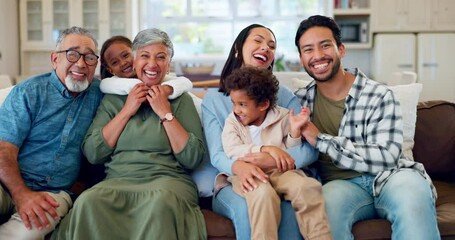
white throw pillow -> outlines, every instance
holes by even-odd
[[[393,92],[395,96],[400,102],[403,119],[403,144],[402,148],[403,156],[410,160],[414,160],[412,151],[414,146],[414,140],[416,119],[417,109],[417,105],[419,100],[419,96],[422,90],[422,83],[412,83],[414,84],[398,85],[392,86],[388,86]]]
[[[312,82],[312,80],[307,80],[296,78],[294,78],[290,81],[292,81],[292,89],[290,89],[294,92],[299,89],[302,88],[306,87],[306,86]]]
[[[302,80],[304,82],[310,81],[313,79],[305,72],[274,72],[274,74],[279,81],[280,85],[284,85],[291,89],[293,92],[298,89],[301,85],[301,82],[297,83],[297,85],[296,86],[296,81]]]

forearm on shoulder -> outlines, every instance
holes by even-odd
[[[174,99],[180,96],[185,92],[187,92],[191,91],[193,87],[192,83],[188,78],[184,77],[166,77],[164,82],[160,85],[168,86],[169,94],[168,98],[170,99]]]

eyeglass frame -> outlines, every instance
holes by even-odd
[[[83,54],[73,49],[66,49],[68,50],[64,50],[56,51],[56,53],[65,53],[66,59],[71,63],[76,63],[82,56],[84,61],[88,66],[93,66],[97,65],[99,57],[99,56],[93,53]],[[68,58],[68,52],[69,52],[72,51],[80,55],[79,56],[76,61],[70,61]],[[88,64],[86,58],[87,55],[92,55],[96,57],[97,60],[96,63],[92,64]]]

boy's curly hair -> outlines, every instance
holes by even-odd
[[[243,68],[236,69],[226,78],[225,82],[225,87],[228,94],[233,90],[244,90],[251,99],[255,100],[256,104],[258,104],[269,100],[270,104],[269,109],[275,107],[277,99],[277,95],[279,87],[279,82],[270,70],[266,69],[262,69],[254,67],[241,67]]]

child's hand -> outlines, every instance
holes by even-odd
[[[173,87],[168,85],[161,85],[163,88],[163,94],[167,96],[165,97],[168,98],[170,94],[171,95],[173,92]]]
[[[302,107],[302,109],[300,113],[296,115],[294,115],[294,113],[293,109],[290,109],[289,114],[290,133],[291,137],[296,138],[300,136],[301,134],[300,135],[301,130],[305,124],[309,121],[310,116],[310,112],[309,108],[305,107]]]
[[[277,170],[280,172],[284,172],[295,168],[295,160],[285,151],[278,147],[274,146],[264,146],[261,148],[261,152],[266,152],[268,153],[272,156],[276,163]]]

